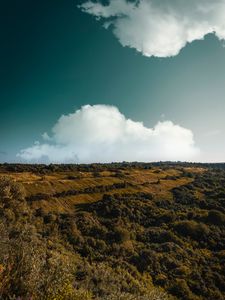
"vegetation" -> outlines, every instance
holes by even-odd
[[[66,165],[0,165],[0,299],[34,300],[38,299],[51,300],[55,299],[76,300],[102,299],[179,300],[201,300],[206,299],[221,300],[225,297],[225,168],[222,164],[208,165],[177,163],[133,164],[124,163],[120,164]]]

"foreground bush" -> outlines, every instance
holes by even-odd
[[[1,211],[0,226],[0,299],[41,300],[75,300],[106,299],[137,299],[162,300],[166,299],[163,293],[153,288],[152,283],[149,289],[136,280],[123,269],[114,270],[109,266],[103,263],[99,265],[93,265],[81,259],[77,254],[67,250],[60,242],[60,236],[54,236],[55,244],[39,233],[33,223],[33,218],[31,210],[25,199],[25,193],[23,187],[9,178],[3,177],[0,182],[0,207]],[[127,231],[118,227],[116,230],[117,240],[122,243],[130,237]],[[81,280],[76,279],[79,273],[86,274],[85,279]],[[48,220],[47,224],[55,221],[55,217]]]

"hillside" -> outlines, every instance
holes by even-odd
[[[14,165],[6,164],[0,165],[0,251],[0,291],[1,299],[88,299],[137,299],[162,300],[169,299],[200,300],[206,299],[225,300],[225,165],[177,164],[166,163],[146,164],[136,163],[130,164],[124,163],[119,164],[65,165]]]

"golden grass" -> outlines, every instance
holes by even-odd
[[[26,190],[28,197],[37,194],[49,194],[51,199],[45,200],[37,200],[32,202],[31,205],[33,209],[41,208],[47,212],[72,213],[78,204],[90,203],[98,201],[102,198],[102,193],[82,193],[78,195],[59,197],[54,197],[54,194],[70,190],[76,190],[81,191],[87,188],[93,188],[97,186],[109,186],[115,183],[120,183],[127,182],[128,186],[125,188],[111,190],[106,192],[107,194],[120,193],[128,193],[144,192],[151,193],[155,196],[164,199],[172,200],[173,199],[171,191],[173,188],[190,183],[193,179],[186,177],[182,177],[182,172],[176,169],[172,169],[163,170],[159,168],[153,168],[148,170],[142,169],[138,169],[120,170],[123,176],[120,178],[114,176],[115,172],[105,171],[99,173],[99,177],[95,177],[92,172],[53,172],[47,175],[38,175],[30,172],[16,173],[11,173],[7,174],[9,176],[14,180],[23,184]],[[186,171],[193,173],[199,173],[206,170],[199,168],[185,168]],[[176,176],[178,179],[167,179],[168,176]],[[6,175],[0,172],[0,176]]]

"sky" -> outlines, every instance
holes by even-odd
[[[219,162],[225,161],[225,96],[225,22],[223,17],[225,12],[225,0],[189,0],[153,0],[127,1],[123,0],[103,1],[48,0],[30,1],[26,0],[14,1],[9,0],[1,2],[0,33],[1,40],[0,55],[0,162],[53,162],[58,163],[65,162],[86,163],[95,162],[180,160],[184,161]]]

